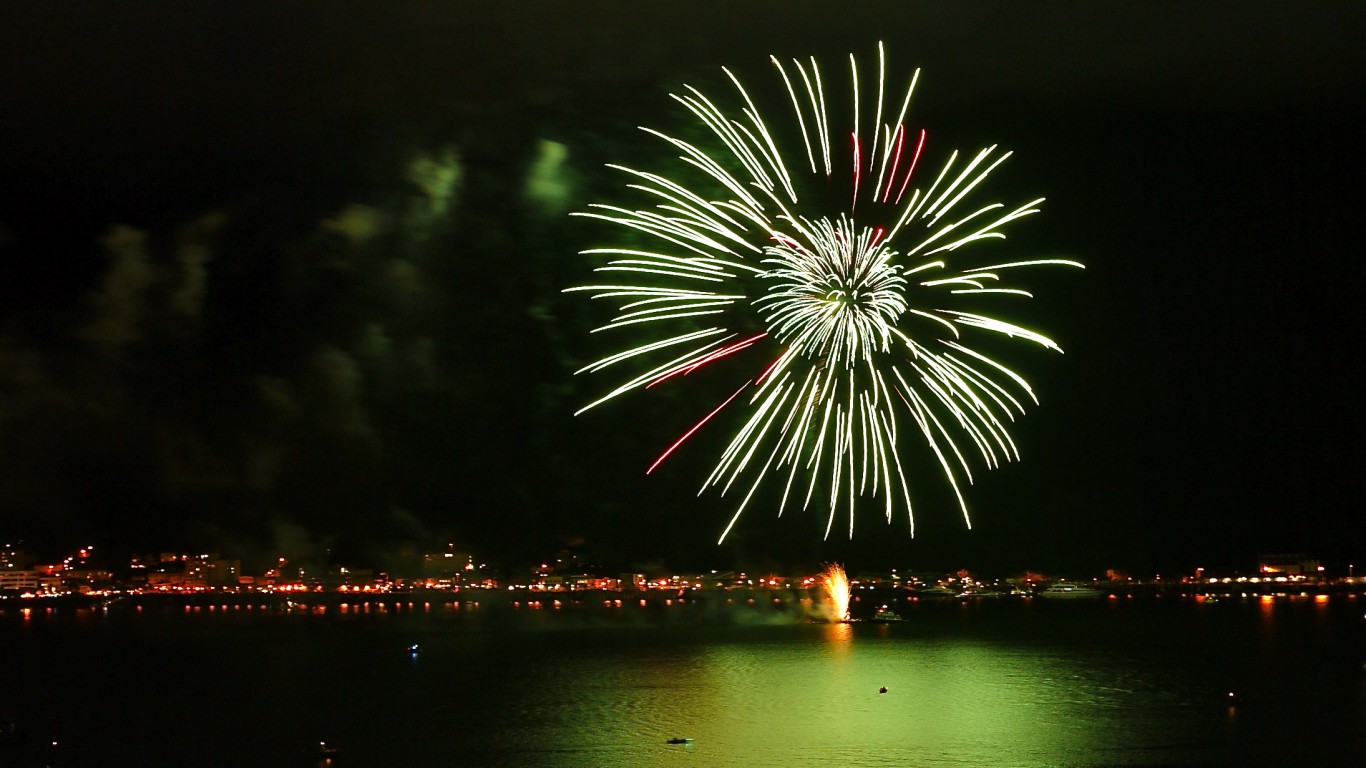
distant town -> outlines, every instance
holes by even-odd
[[[165,552],[135,556],[114,564],[99,556],[93,546],[76,547],[55,562],[41,562],[17,542],[0,545],[0,599],[26,599],[84,595],[93,597],[148,594],[255,593],[359,595],[414,592],[492,590],[520,592],[675,592],[697,590],[809,590],[819,585],[821,574],[785,574],[726,571],[650,573],[644,572],[607,573],[566,551],[520,573],[505,573],[454,547],[422,554],[405,573],[382,572],[369,568],[334,565],[323,568],[300,566],[282,556],[259,573],[243,573],[241,560],[212,553]],[[1250,573],[1210,573],[1199,567],[1190,573],[1137,578],[1114,570],[1086,579],[1063,579],[1055,575],[1031,571],[1005,576],[983,576],[963,569],[948,573],[899,570],[848,573],[851,587],[903,590],[928,596],[984,597],[1009,594],[1032,595],[1060,582],[1131,594],[1144,589],[1214,592],[1243,589],[1256,593],[1285,589],[1358,592],[1366,589],[1366,578],[1357,578],[1352,564],[1342,573],[1330,574],[1317,559],[1301,554],[1266,554],[1250,563]]]

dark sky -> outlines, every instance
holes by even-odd
[[[1226,2],[708,3],[477,3],[11,2],[0,4],[0,535],[52,546],[90,540],[118,548],[213,547],[247,553],[331,548],[334,558],[382,561],[445,541],[515,563],[573,544],[613,562],[794,566],[838,558],[860,567],[1163,571],[1251,568],[1260,552],[1310,552],[1336,570],[1364,555],[1362,411],[1356,368],[1364,256],[1357,228],[1366,205],[1359,140],[1366,117],[1366,12],[1359,3]],[[694,499],[723,430],[646,480],[642,471],[664,445],[734,387],[721,376],[574,417],[569,415],[615,381],[570,372],[613,348],[586,331],[606,317],[560,289],[586,280],[592,264],[575,254],[603,233],[564,214],[594,201],[625,199],[606,162],[664,169],[671,154],[634,126],[689,130],[666,95],[686,82],[721,93],[720,66],[731,66],[755,89],[776,88],[766,56],[820,56],[831,73],[850,50],[871,62],[880,38],[895,69],[924,68],[913,111],[944,150],[999,142],[1017,153],[987,185],[1004,201],[1047,196],[1044,213],[1010,233],[1016,249],[1083,260],[1088,270],[1026,279],[1038,298],[1021,316],[1058,340],[1066,355],[1019,348],[1011,357],[1041,398],[1015,431],[1024,461],[982,475],[969,491],[975,529],[966,531],[928,469],[915,539],[869,512],[850,541],[821,542],[821,516],[751,510],[726,547],[713,545],[734,503],[710,493]],[[568,150],[556,171],[566,199],[527,196],[547,140]]]

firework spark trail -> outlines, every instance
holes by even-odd
[[[631,327],[661,330],[655,339],[602,358],[579,372],[663,357],[578,412],[582,413],[629,391],[670,383],[726,357],[729,371],[763,348],[739,389],[673,443],[648,467],[650,472],[734,399],[750,408],[701,489],[721,485],[723,495],[745,476],[748,489],[721,537],[723,541],[769,474],[786,475],[777,514],[799,497],[804,508],[825,497],[827,537],[843,507],[852,537],[857,500],[880,495],[888,523],[902,504],[913,535],[914,523],[899,420],[908,416],[950,485],[965,521],[971,525],[959,478],[972,482],[971,449],[989,469],[1020,456],[1006,426],[1036,397],[1022,376],[967,343],[968,334],[986,332],[1060,351],[1048,336],[981,312],[969,302],[1032,296],[1006,279],[1022,268],[1083,265],[1067,259],[1005,259],[983,265],[961,264],[960,250],[981,241],[1004,239],[1002,227],[1038,212],[1042,198],[1012,208],[996,203],[959,208],[1011,154],[990,146],[969,157],[953,151],[925,187],[916,181],[928,134],[905,123],[920,71],[913,72],[894,119],[886,98],[886,61],[880,43],[870,125],[860,125],[859,64],[849,56],[852,131],[831,125],[826,84],[815,58],[786,65],[771,56],[795,119],[783,132],[773,132],[737,76],[723,68],[740,99],[740,108],[729,112],[693,87],[673,96],[709,133],[716,151],[643,127],[675,150],[684,172],[679,178],[610,165],[631,178],[627,186],[655,201],[649,210],[596,203],[577,215],[604,221],[655,243],[653,248],[605,247],[582,252],[609,260],[595,271],[626,276],[623,281],[568,288],[617,304],[618,314],[595,332]],[[819,203],[831,181],[847,171],[846,210],[828,210]],[[835,151],[836,137],[849,137],[849,153]],[[804,162],[789,168],[787,154]]]

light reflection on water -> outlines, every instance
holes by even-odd
[[[63,766],[142,764],[287,766],[310,764],[301,748],[325,739],[343,749],[333,766],[593,766],[1062,766],[1257,764],[1365,764],[1366,675],[1361,674],[1363,623],[1355,605],[1306,603],[1194,603],[927,605],[908,609],[908,622],[810,625],[781,614],[753,612],[727,623],[699,608],[672,608],[665,618],[627,619],[616,609],[527,612],[393,610],[157,612],[73,616],[46,613],[0,621],[0,673],[22,710],[0,702],[0,719],[15,717],[62,731]],[[109,704],[101,716],[72,727],[71,701]],[[179,707],[173,724],[146,715],[193,691],[194,707]],[[686,746],[665,744],[670,737],[692,738]]]
[[[1192,605],[1130,606],[1080,605],[1042,609],[1013,606],[987,631],[953,631],[955,606],[935,606],[905,624],[735,628],[724,634],[697,631],[695,643],[668,644],[668,652],[584,656],[555,669],[548,698],[522,701],[521,723],[504,746],[516,755],[498,765],[534,764],[631,766],[672,764],[655,752],[682,750],[707,766],[884,765],[917,766],[1063,766],[1259,764],[1266,762],[1365,765],[1360,726],[1366,725],[1364,686],[1340,675],[1357,675],[1360,629],[1332,632],[1319,604],[1309,616],[1298,606],[1280,606],[1274,630],[1289,630],[1308,642],[1280,647],[1265,605],[1220,606],[1217,613]],[[661,746],[674,735],[694,738],[689,747]],[[1333,701],[1309,715],[1305,698]],[[1332,677],[1340,680],[1330,691],[1321,684]]]
[[[1123,761],[1123,752],[1136,753],[1143,762],[1208,756],[1198,741],[1173,746],[1173,730],[1197,731],[1211,722],[1186,723],[1178,711],[1165,716],[1154,709],[1181,704],[1160,686],[1123,667],[1079,661],[1062,654],[977,641],[903,638],[891,626],[820,626],[797,643],[786,631],[776,640],[709,644],[680,660],[644,659],[603,664],[596,658],[558,669],[550,698],[528,701],[519,718],[529,726],[518,736],[534,743],[537,733],[553,737],[561,765],[639,765],[640,755],[611,757],[614,748],[633,751],[676,735],[695,739],[690,749],[713,766],[796,765],[1072,765]],[[582,764],[569,757],[576,748],[586,750]]]

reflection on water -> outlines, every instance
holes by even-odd
[[[1202,607],[1191,603],[1174,605],[998,606],[964,616],[956,605],[922,609],[906,623],[700,629],[657,639],[648,651],[632,642],[621,648],[608,638],[602,654],[579,655],[554,671],[549,697],[520,701],[520,726],[496,764],[611,765],[666,765],[669,737],[693,738],[686,750],[709,766],[799,765],[1046,766],[1257,764],[1361,764],[1366,708],[1355,654],[1363,635],[1346,609],[1329,618],[1323,604],[1276,606],[1274,631],[1264,604]],[[1308,714],[1305,698],[1335,702]],[[1276,644],[1285,631],[1298,638],[1289,646]]]
[[[523,612],[366,609],[326,612],[180,611],[74,616],[38,612],[0,616],[0,675],[13,693],[0,707],[0,720],[21,719],[36,737],[61,736],[61,766],[144,764],[289,766],[317,764],[317,743],[336,745],[332,766],[675,766],[1064,766],[1258,764],[1365,764],[1366,678],[1362,673],[1363,621],[1356,604],[1282,601],[1202,604],[1190,602],[936,604],[909,608],[904,623],[812,624],[763,620],[719,624],[699,609],[670,608],[699,620],[623,622],[615,607],[599,608],[612,619],[585,621],[585,610]],[[0,765],[24,765],[23,754],[0,743]],[[83,702],[100,717],[72,718],[72,701]],[[194,702],[165,718],[167,701]]]
[[[913,640],[897,637],[891,627],[820,626],[802,643],[785,631],[774,638],[705,645],[683,664],[643,658],[639,664],[587,665],[565,673],[580,682],[580,689],[540,711],[525,711],[529,723],[572,708],[595,735],[586,740],[605,746],[640,744],[642,732],[662,741],[671,734],[694,738],[693,749],[706,753],[707,765],[1045,765],[1111,762],[1127,752],[1141,755],[1144,761],[1205,756],[1206,749],[1171,748],[1174,736],[1197,739],[1209,718],[1182,719],[1191,713],[1160,711],[1180,704],[1158,684],[1122,667],[1084,661],[1053,652],[950,639]],[[549,728],[565,751],[585,743],[585,733],[572,728]],[[589,714],[596,705],[606,716],[596,720]],[[609,764],[635,765],[630,759]]]

